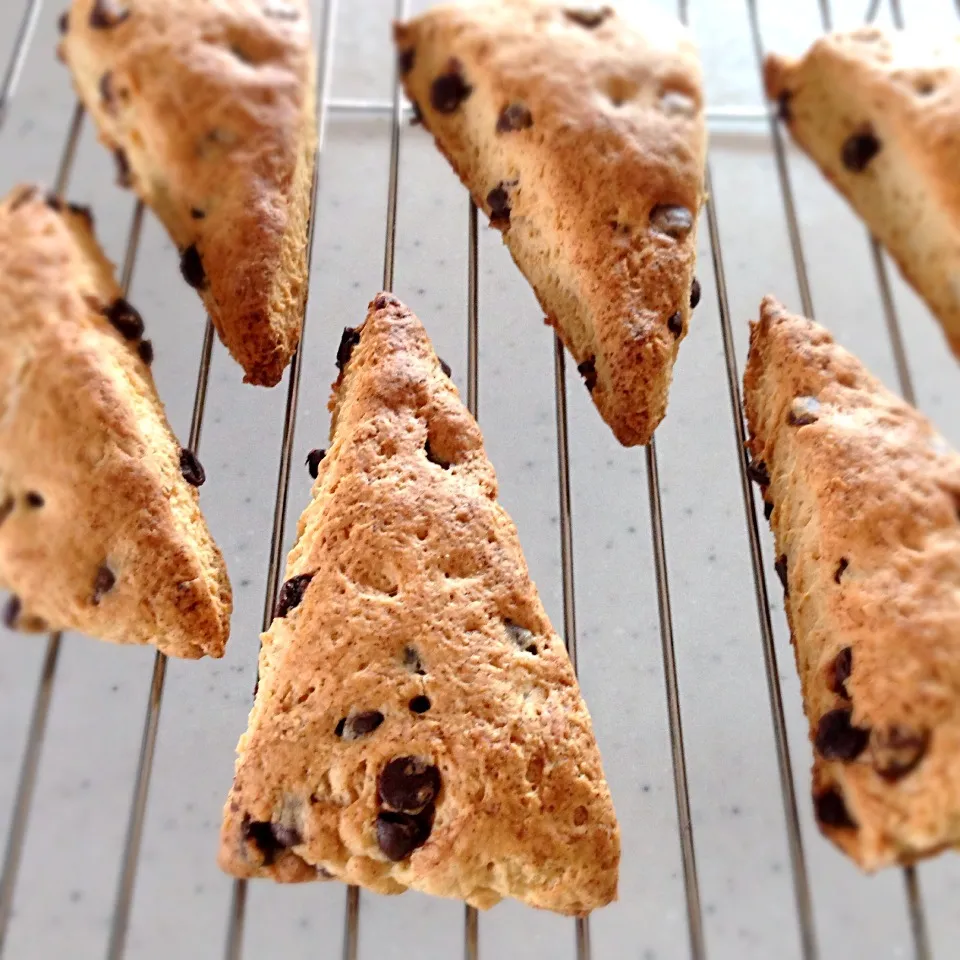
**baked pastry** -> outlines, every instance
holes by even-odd
[[[0,203],[0,476],[0,587],[13,593],[3,613],[7,626],[27,630],[73,630],[121,644],[155,644],[162,652],[178,657],[222,656],[228,633],[232,594],[223,561],[200,513],[197,488],[205,477],[195,454],[179,446],[170,430],[148,367],[153,353],[139,313],[124,299],[92,231],[90,210],[44,197],[35,187],[18,187]]]
[[[233,875],[291,881],[337,878],[388,895],[410,888],[487,908],[506,896],[562,913],[582,914],[615,899],[619,857],[618,830],[589,717],[562,641],[552,629],[529,575],[513,523],[496,501],[497,484],[478,426],[464,407],[418,319],[394,297],[380,293],[361,328],[344,330],[333,394],[331,440],[326,456],[311,458],[317,472],[312,502],[303,513],[271,627],[262,637],[258,688],[247,731],[239,743],[235,782],[225,810],[219,863]]]
[[[307,286],[307,231],[316,140],[314,66],[306,0],[72,0],[60,51],[71,70],[77,92],[96,122],[101,141],[116,154],[119,182],[130,186],[155,211],[180,251],[182,276],[199,293],[223,343],[245,371],[245,382],[269,386],[277,384],[299,341]]]
[[[630,22],[607,6],[590,10],[534,0],[484,0],[467,5],[438,7],[394,29],[403,83],[416,112],[494,227],[499,228],[514,259],[534,289],[547,318],[573,356],[598,409],[622,445],[646,444],[665,414],[673,366],[701,291],[694,277],[697,216],[704,196],[705,132],[700,67],[696,48],[678,22],[647,6]]]
[[[761,485],[775,535],[777,560],[814,750],[813,789],[815,811],[822,831],[865,870],[914,861],[960,843],[960,458],[921,414],[889,392],[820,326],[788,313],[769,297],[752,329],[745,393],[753,476]]]
[[[853,206],[877,239],[888,249],[905,276],[940,320],[953,351],[960,359],[960,285],[956,279],[960,263],[960,190],[955,173],[960,165],[960,39],[884,31],[871,27],[819,38],[800,61],[771,55],[766,60],[765,83],[768,96],[781,102],[781,114],[795,139]]]

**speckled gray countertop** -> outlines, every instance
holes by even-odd
[[[680,356],[667,419],[657,434],[667,558],[694,836],[707,954],[716,960],[794,960],[801,950],[710,249],[705,217],[700,230],[702,301]],[[222,957],[229,918],[232,884],[214,864],[219,816],[251,700],[287,390],[243,387],[239,368],[215,344],[200,452],[208,475],[201,502],[227,558],[236,596],[232,638],[222,662],[168,663],[125,956],[139,960]],[[568,386],[576,609],[581,683],[592,712],[624,836],[620,901],[591,918],[593,957],[657,960],[690,956],[668,725],[644,454],[618,447],[574,375]],[[152,649],[123,649],[68,635],[60,652],[3,960],[103,958],[107,948],[153,663]],[[555,624],[563,624],[552,340],[533,298],[499,240],[484,224],[480,232],[480,418],[505,505],[517,522],[532,572]],[[380,285],[390,145],[389,116],[331,115],[323,155],[310,300],[286,529],[288,542],[310,491],[303,456],[327,436],[326,401],[340,329],[357,322]],[[402,130],[395,289],[419,314],[463,390],[466,372],[467,196],[421,129]],[[809,747],[778,589],[771,589],[773,626],[819,946],[825,960],[914,956],[901,872],[865,879],[816,832],[809,803]],[[768,129],[762,122],[713,123],[713,186],[739,363],[745,356],[747,321],[767,291],[799,309],[798,289]],[[789,163],[817,316],[891,385],[898,383],[865,230],[806,160],[790,150]],[[131,289],[156,347],[155,377],[176,431],[187,434],[205,320],[198,299],[179,279],[175,250],[148,216]],[[60,3],[45,2],[0,139],[0,191],[25,178],[52,182],[74,102],[65,70],[53,57]],[[242,950],[247,958],[339,958],[346,890],[336,883],[282,888],[250,884]],[[435,960],[463,956],[463,906],[414,894],[393,898],[361,895],[359,958]],[[693,27],[703,49],[710,101],[716,106],[761,104],[745,0],[691,0]],[[44,654],[45,638],[2,633],[0,648],[0,839],[10,821]],[[384,100],[391,96],[390,0],[342,0],[337,17],[332,96]],[[960,445],[960,373],[926,309],[893,272],[893,287],[920,406]],[[573,922],[504,903],[479,919],[480,956],[500,960],[573,960]],[[113,166],[86,123],[68,190],[71,199],[94,206],[100,237],[114,260],[121,261],[134,200],[113,186]],[[960,957],[960,857],[945,855],[917,870],[935,958]],[[766,45],[798,52],[820,29],[817,0],[759,0]],[[908,24],[944,31],[959,28],[952,0],[903,0]],[[25,0],[0,0],[0,65],[13,47]],[[835,23],[852,27],[863,15],[867,0],[833,0]],[[760,527],[766,570],[772,568],[769,533]]]

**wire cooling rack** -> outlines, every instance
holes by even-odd
[[[701,225],[713,274],[722,361],[733,427],[728,455],[735,457],[769,710],[781,811],[770,828],[786,851],[783,881],[791,890],[793,918],[776,937],[755,943],[740,929],[740,943],[715,919],[721,907],[701,893],[704,866],[698,863],[695,840],[699,818],[693,810],[682,705],[698,694],[681,695],[671,587],[673,563],[668,562],[664,496],[671,474],[662,474],[656,442],[635,456],[643,456],[649,509],[650,559],[654,571],[678,849],[673,879],[683,912],[666,925],[655,949],[640,936],[593,936],[591,919],[571,921],[566,937],[543,933],[525,913],[514,913],[509,931],[496,931],[471,908],[462,908],[456,936],[451,934],[449,904],[445,908],[445,935],[439,941],[414,922],[402,931],[400,956],[531,957],[768,957],[914,957],[918,959],[960,957],[957,895],[937,901],[954,915],[940,917],[936,950],[916,869],[902,870],[902,901],[907,927],[886,945],[867,947],[863,914],[853,919],[854,929],[838,935],[833,911],[826,929],[816,921],[808,847],[824,841],[805,839],[796,787],[806,796],[807,771],[794,769],[788,726],[795,728],[794,747],[805,739],[804,721],[786,710],[784,688],[792,663],[781,672],[768,593],[760,523],[743,450],[745,441],[735,334],[719,212],[735,205],[736,197],[717,193],[713,179],[714,145],[706,177],[708,200]],[[248,883],[232,880],[225,934],[218,948],[198,941],[182,948],[132,939],[130,934],[168,667],[163,654],[154,654],[118,864],[97,869],[115,870],[115,891],[95,933],[83,932],[56,956],[238,957],[265,952],[246,937],[253,914]],[[336,0],[317,1],[314,22],[318,46],[319,139],[308,245],[312,264],[330,122],[385,122],[390,125],[382,289],[393,290],[397,250],[401,144],[407,144],[409,111],[394,73],[391,99],[335,96],[333,78],[338,24],[344,15]],[[47,637],[18,767],[2,768],[12,785],[9,827],[0,880],[0,956],[10,960],[55,954],[31,951],[30,943],[43,941],[40,928],[14,935],[18,886],[27,851],[48,722],[58,685],[58,670],[67,639],[56,633]],[[769,219],[785,225],[801,310],[811,318],[816,313],[790,149],[772,112],[762,106],[712,106],[707,112],[715,145],[733,128],[771,152],[782,209],[767,210]],[[575,669],[579,659],[574,561],[576,553],[571,488],[571,437],[565,354],[554,337],[553,365],[560,590],[563,632]],[[288,504],[292,464],[300,454],[295,435],[308,330],[288,373],[262,611],[263,628],[269,624],[285,554],[291,508],[296,513],[303,503]],[[341,901],[325,907],[323,935],[313,936],[303,956],[356,958],[373,954],[360,945],[377,939],[368,928],[385,921],[376,899],[350,887]],[[476,207],[467,203],[466,392],[468,407],[477,415],[480,377],[481,238]],[[899,390],[910,402],[918,402],[896,296],[885,257],[871,237],[868,245]],[[0,133],[9,116],[42,11],[42,0],[27,0],[9,47],[8,66],[0,87]],[[196,451],[207,426],[206,408],[215,343],[209,319],[203,334],[187,444]],[[84,120],[82,107],[75,105],[62,147],[53,190],[67,194]],[[125,292],[130,288],[145,222],[143,206],[137,203],[126,236],[121,282]],[[763,16],[774,16],[757,0],[745,0],[752,68],[760,67],[765,52]],[[865,20],[886,16],[893,26],[904,27],[904,12],[898,0],[872,0]],[[814,9],[822,31],[834,28],[831,0],[818,0]],[[831,859],[831,869],[842,877],[833,890],[850,891],[861,880]],[[730,894],[765,905],[762,891],[735,893]],[[682,0],[677,11],[684,21],[699,11]],[[959,886],[957,871],[938,877],[938,884]],[[408,0],[396,0],[393,15],[406,17]],[[584,687],[595,711],[603,693]],[[376,955],[391,954],[389,929]],[[278,944],[267,956],[294,956]],[[877,912],[890,908],[888,886]],[[340,931],[328,922],[342,908]],[[204,827],[216,834],[216,810]],[[625,866],[636,852],[625,842]],[[796,692],[786,691],[796,713]],[[700,806],[711,809],[709,795]]]

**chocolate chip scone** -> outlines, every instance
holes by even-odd
[[[169,655],[191,658],[223,655],[232,603],[225,565],[200,512],[197,488],[205,478],[195,454],[179,446],[170,430],[150,373],[152,348],[139,313],[122,297],[111,267],[94,239],[90,210],[45,198],[35,187],[18,187],[0,205],[0,586],[13,594],[4,611],[7,626],[28,630],[74,630],[120,644],[153,644]]]
[[[159,217],[180,251],[182,276],[199,293],[223,343],[245,371],[245,382],[269,386],[278,383],[300,339],[307,282],[306,242],[316,138],[314,70],[307,5],[301,0],[75,0],[62,24],[61,54],[70,67],[78,94],[96,122],[101,141],[115,153],[120,183],[131,186]]]
[[[494,227],[499,228],[515,261],[533,287],[547,318],[572,354],[601,415],[623,445],[646,444],[664,416],[674,363],[701,291],[694,277],[697,217],[702,202],[706,142],[699,59],[695,48],[680,24],[651,8],[636,16],[638,27],[606,6],[592,10],[535,0],[485,0],[465,6],[442,5],[407,23],[394,25],[403,85],[420,118]]]
[[[394,297],[380,293],[361,328],[345,330],[338,357],[340,376],[334,386],[330,448],[308,461],[317,475],[312,502],[303,513],[271,627],[263,636],[258,689],[247,732],[240,740],[235,782],[225,809],[220,864],[231,874],[288,881],[335,878],[387,894],[410,888],[487,908],[505,896],[566,914],[583,914],[616,898],[620,838],[590,719],[563,644],[551,626],[527,570],[514,524],[496,501],[497,483],[476,422],[465,409],[418,319]]]
[[[818,325],[788,313],[768,297],[753,328],[744,388],[754,477],[761,485],[776,539],[777,560],[814,749],[813,794],[816,816],[824,833],[866,870],[914,861],[960,843],[960,458],[922,415],[888,391]]]
[[[887,33],[873,27],[821,37],[799,61],[772,55],[766,60],[765,83],[768,95],[781,103],[781,114],[795,139],[851,204],[880,242],[888,249],[903,273],[941,322],[954,353],[960,358],[960,193],[956,172],[960,165],[960,41],[952,37],[918,37],[900,31]]]

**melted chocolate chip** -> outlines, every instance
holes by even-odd
[[[854,726],[852,722],[852,711],[848,708],[839,708],[827,712],[819,721],[815,737],[815,748],[822,757],[829,760],[853,761],[866,749],[871,731]]]
[[[359,329],[346,327],[343,331],[336,357],[336,366],[341,372],[349,362],[354,348],[360,343],[361,334]],[[375,301],[374,306],[378,309],[383,309],[383,307],[378,307]]]
[[[449,364],[441,358],[438,358],[441,368],[445,376],[449,378],[452,377],[452,370]]]
[[[764,501],[764,513],[765,519],[769,521],[772,515],[774,508],[774,503],[771,501]]]
[[[447,470],[451,468],[451,462],[444,459],[434,452],[431,447],[429,439],[425,443],[425,453],[427,460],[441,467],[442,469]]]
[[[132,186],[131,169],[125,151],[120,148],[116,148],[113,153],[115,162],[116,174],[116,182],[119,187],[124,188],[128,188]]]
[[[766,487],[770,485],[771,480],[767,466],[765,462],[761,460],[750,460],[747,470],[749,476],[752,481],[761,487]]]
[[[432,827],[432,818],[424,815],[416,816],[386,811],[378,814],[376,827],[378,847],[390,861],[397,862],[404,860],[416,849],[422,846],[429,838]]]
[[[775,563],[775,569],[783,587],[785,595],[789,595],[788,572],[788,562],[785,554],[778,557]]]
[[[683,333],[683,321],[681,312],[676,312],[669,317],[667,322],[668,330],[678,339]]]
[[[815,816],[822,825],[840,828],[856,828],[856,824],[852,819],[847,809],[842,796],[835,788],[831,788],[824,792],[814,797]]]
[[[105,563],[99,569],[95,577],[91,601],[94,606],[99,605],[103,597],[112,590],[116,582],[116,577],[112,571]]]
[[[58,19],[58,27],[60,34],[67,34],[69,27],[69,11],[64,11]]]
[[[196,487],[202,486],[205,481],[205,472],[200,462],[195,453],[187,448],[181,448],[179,460],[181,472],[186,482]]]
[[[828,687],[835,694],[848,700],[851,698],[845,685],[852,672],[852,647],[845,647],[835,657],[830,671],[828,675]]]
[[[509,225],[511,211],[508,191],[509,183],[503,181],[489,192],[486,199],[490,212],[490,221],[492,226],[503,228]]]
[[[251,841],[262,854],[265,867],[271,865],[279,852],[302,842],[302,838],[296,829],[267,821],[253,821],[245,817],[242,824],[242,834],[245,840]]]
[[[140,358],[148,367],[152,364],[154,357],[154,352],[152,342],[149,340],[142,340],[138,345],[137,351]]]
[[[787,423],[791,426],[801,427],[815,423],[819,419],[820,403],[815,397],[798,397],[793,400],[787,416]]]
[[[852,172],[857,173],[863,172],[872,160],[881,150],[881,144],[870,128],[849,137],[844,143],[842,148],[841,157],[844,166]]]
[[[315,574],[309,573],[295,576],[286,581],[280,589],[276,605],[275,617],[284,618],[289,612],[297,607],[302,601],[307,587]]]
[[[27,506],[34,509],[38,509],[44,506],[45,502],[44,498],[38,491],[28,491],[24,498]]]
[[[530,128],[533,124],[532,114],[526,104],[515,102],[505,106],[497,118],[496,133],[504,133],[517,131]]]
[[[107,29],[115,27],[124,22],[130,15],[130,9],[118,11],[110,0],[95,0],[89,16],[89,27],[96,29]]]
[[[17,629],[17,625],[22,608],[22,602],[18,596],[12,595],[5,606],[3,616],[3,623],[9,630]]]
[[[200,290],[206,288],[207,280],[200,254],[195,244],[191,244],[182,252],[180,266],[181,273],[185,281],[193,288]]]
[[[104,310],[104,315],[110,323],[126,340],[131,341],[139,339],[144,333],[144,323],[138,311],[123,297],[117,299]]]
[[[411,699],[408,705],[410,710],[415,713],[420,714],[427,712],[431,706],[431,702],[427,696],[423,695],[418,695]]]
[[[568,9],[564,10],[565,17],[572,22],[587,29],[594,29],[600,26],[607,18],[613,14],[612,8],[607,6],[596,9]]]
[[[405,76],[413,69],[415,61],[415,47],[409,49],[400,51],[398,58],[398,68],[401,76]]]
[[[693,228],[694,220],[693,215],[689,209],[679,205],[659,205],[652,210],[650,216],[650,225],[654,231],[677,240],[681,240],[687,236]]]
[[[373,710],[351,715],[341,719],[337,725],[335,732],[337,736],[349,741],[359,739],[375,731],[384,722],[384,716],[380,711]]]
[[[193,207],[195,208],[191,208],[190,213],[190,217],[196,220],[204,219],[206,215],[202,209],[197,208]]]
[[[594,356],[577,365],[577,369],[584,381],[586,388],[592,393],[596,386],[598,381]]]
[[[842,557],[834,574],[835,583],[840,584],[842,576],[849,566],[849,561],[845,558]]]
[[[462,102],[470,96],[473,88],[464,80],[460,63],[455,60],[451,60],[446,72],[435,79],[431,87],[430,98],[432,107],[442,114],[450,114],[456,111]]]
[[[421,812],[426,806],[433,803],[440,789],[441,781],[439,769],[422,757],[402,756],[388,761],[380,772],[377,783],[378,799],[385,806],[395,811],[413,814]]]
[[[405,668],[414,673],[421,676],[426,675],[426,671],[424,667],[421,659],[416,649],[410,646],[406,646],[403,652],[403,664]]]
[[[691,310],[697,307],[701,299],[701,285],[698,279],[694,278],[691,285],[690,304]]]
[[[310,451],[305,461],[311,476],[315,479],[317,478],[320,464],[326,454],[326,450],[317,448]]]
[[[895,725],[884,731],[874,731],[871,747],[872,758],[874,769],[885,779],[889,781],[899,780],[913,771],[926,754],[930,740],[930,732],[924,729],[916,730],[902,725]]]

